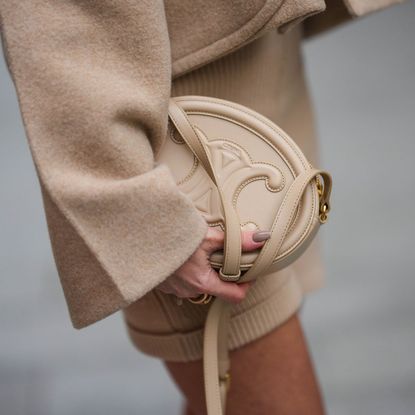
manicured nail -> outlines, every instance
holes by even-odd
[[[270,238],[271,232],[269,231],[258,231],[254,233],[252,237],[253,241],[257,242],[261,242]]]

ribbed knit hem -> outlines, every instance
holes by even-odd
[[[229,342],[229,349],[232,350],[242,346],[270,332],[288,319],[300,308],[303,296],[302,290],[296,278],[288,278],[286,282],[268,297],[261,302],[237,315],[232,315],[230,323]],[[129,336],[136,348],[145,354],[168,361],[179,361],[183,362],[201,359],[203,355],[203,328],[185,333],[176,332],[171,334],[155,335],[142,332],[126,323]]]

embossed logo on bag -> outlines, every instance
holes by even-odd
[[[271,192],[279,192],[284,188],[285,180],[281,171],[275,166],[268,163],[253,161],[247,150],[230,140],[224,139],[209,140],[201,129],[195,126],[195,130],[209,151],[212,163],[225,197],[236,207],[238,196],[244,187],[255,181],[263,180],[265,189]],[[215,185],[210,179],[206,180],[207,173],[196,158],[192,170],[186,175],[186,179],[179,183],[179,187],[191,198],[195,206],[204,216],[209,223],[223,223],[223,217],[219,195]]]

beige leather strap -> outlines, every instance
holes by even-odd
[[[322,170],[311,168],[301,173],[294,181],[289,188],[277,213],[270,230],[271,234],[269,239],[264,244],[252,267],[240,278],[239,282],[244,282],[252,280],[259,276],[264,274],[277,256],[286,237],[291,223],[293,219],[302,196],[308,184],[318,175],[324,178],[324,184],[323,195],[320,201],[321,204],[328,203],[331,191],[332,183],[330,174]]]
[[[224,380],[226,372],[230,367],[228,347],[228,331],[229,327],[224,325],[230,320],[230,304],[225,305],[223,300],[216,298],[208,313],[205,325],[204,336],[204,369],[205,387],[208,415],[221,415],[225,413],[226,396],[223,396],[223,389],[227,386]],[[265,272],[277,255],[285,238],[302,195],[310,181],[320,174],[324,179],[324,189],[320,204],[328,203],[332,184],[331,176],[324,171],[311,168],[302,173],[294,180],[286,194],[272,226],[271,236],[263,246],[252,267],[242,276],[238,282],[248,281]],[[224,318],[220,313],[226,314]]]
[[[207,415],[218,415],[225,412],[226,398],[230,365],[228,350],[228,336],[230,313],[230,303],[216,297],[210,307],[204,328],[203,347],[204,382],[207,411]]]
[[[264,244],[252,267],[240,277],[241,232],[239,217],[229,200],[223,193],[212,164],[209,153],[202,139],[191,125],[190,121],[182,109],[171,98],[169,108],[169,115],[172,121],[186,143],[201,163],[218,189],[223,209],[225,221],[225,239],[224,254],[223,279],[226,279],[228,273],[236,274],[228,280],[239,282],[249,281],[266,272],[269,267],[277,256],[288,231],[302,196],[309,183],[317,176],[321,176],[324,181],[323,193],[319,204],[328,206],[332,183],[330,174],[326,172],[311,167],[297,176],[289,188],[277,213],[271,229],[271,236]],[[203,358],[205,390],[208,415],[223,415],[225,411],[227,387],[229,380],[228,376],[230,365],[228,347],[228,336],[230,313],[230,304],[219,298],[215,298],[209,309],[204,330],[204,354]]]
[[[239,215],[233,206],[229,197],[223,193],[221,184],[213,167],[209,151],[201,136],[197,134],[186,114],[172,97],[169,103],[169,116],[178,131],[183,139],[201,163],[218,190],[220,197],[224,218],[225,233],[224,250],[224,262],[222,268],[219,273],[222,279],[228,281],[237,281],[240,276],[241,244],[241,232]]]

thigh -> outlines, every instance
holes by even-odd
[[[228,395],[226,415],[233,415],[282,414],[286,415],[297,414],[322,415],[324,411],[318,383],[314,371],[312,362],[298,316],[296,314],[283,324],[268,334],[230,353],[231,363],[231,384]],[[168,371],[186,397],[188,408],[187,415],[206,415],[203,384],[203,363],[199,360],[187,363],[177,362],[165,362]]]

